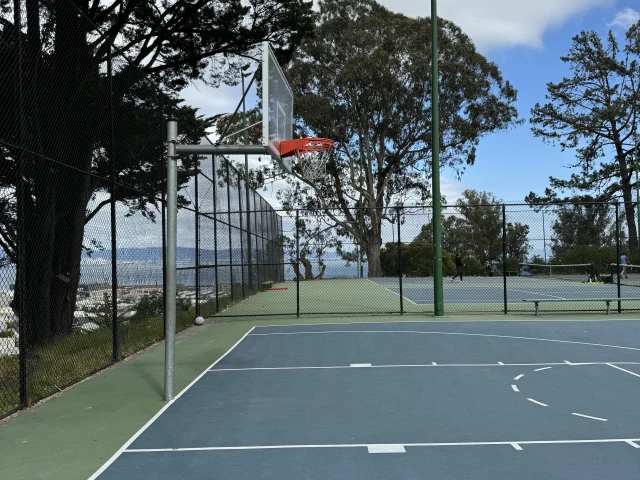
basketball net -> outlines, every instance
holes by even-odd
[[[335,143],[331,139],[317,138],[303,138],[305,139],[290,140],[281,142],[281,153],[282,157],[293,156],[297,158],[301,173],[301,177],[305,180],[312,182],[319,180],[326,174],[326,165],[329,159]]]

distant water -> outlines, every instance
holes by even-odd
[[[140,262],[118,263],[117,275],[119,286],[156,285],[161,285],[163,281],[162,263]],[[81,284],[91,285],[111,283],[111,266],[110,262],[100,263],[87,263],[81,265]],[[347,267],[345,261],[340,259],[325,260],[326,268],[324,278],[358,278],[358,267],[353,263]],[[218,267],[218,284],[230,283],[232,274],[234,284],[242,281],[243,268],[239,267]],[[276,269],[284,269],[285,280],[295,280],[293,269],[289,263],[282,266],[266,266],[260,269],[259,278],[265,280],[275,275]],[[15,266],[11,265],[0,269],[0,290],[8,290],[15,282]],[[178,269],[176,277],[178,285],[195,286],[195,269],[183,270]],[[200,269],[200,285],[215,285],[215,269],[211,268]],[[318,265],[314,263],[314,274],[318,274],[320,270]],[[363,268],[365,278],[367,274],[366,263]],[[244,270],[245,277],[249,274],[246,266]]]

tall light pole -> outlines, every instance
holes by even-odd
[[[433,236],[434,280],[434,316],[444,316],[443,283],[442,258],[441,204],[440,177],[439,152],[439,85],[438,78],[439,70],[438,66],[437,9],[437,0],[431,0],[431,22],[432,44],[432,76],[431,80],[432,98],[432,184],[433,206]]]
[[[252,248],[251,244],[250,197],[249,169],[248,164],[248,155],[245,153],[245,182],[246,204],[245,210],[247,218],[247,249],[248,279],[249,291],[253,294],[252,277]],[[241,76],[243,95],[243,127],[244,131],[243,135],[244,145],[248,145],[248,138],[246,112],[246,105],[245,100],[246,96],[245,85],[245,78],[251,75],[246,72],[250,65],[244,65],[241,69]]]
[[[634,125],[633,130],[633,142],[634,150],[633,148],[634,155],[633,155],[636,174],[636,204],[637,212],[636,235],[637,240],[640,236],[639,232],[640,228],[640,194],[639,175],[639,171],[638,164],[640,160],[640,155],[638,151],[638,140],[637,136],[636,125]]]

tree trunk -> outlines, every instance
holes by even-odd
[[[25,279],[24,290],[15,294],[24,296],[24,311],[25,341],[26,345],[43,345],[55,335],[71,332],[73,323],[81,260],[87,204],[91,196],[90,172],[96,140],[109,112],[104,110],[109,103],[105,98],[98,67],[87,44],[86,23],[78,21],[77,11],[69,4],[58,2],[55,8],[55,32],[54,51],[46,68],[40,68],[37,84],[31,88],[40,92],[40,101],[46,100],[47,104],[35,104],[32,95],[25,98],[29,115],[26,148],[43,156],[25,156],[25,176],[28,180],[24,209],[25,239],[25,260],[17,268]],[[39,63],[33,58],[25,63],[33,68]],[[42,54],[33,48],[28,50],[32,56]]]
[[[382,277],[381,259],[380,255],[381,251],[381,247],[379,242],[370,242],[366,247],[367,258],[368,266],[368,277],[371,278]]]
[[[16,281],[14,299],[11,305],[16,315],[23,324],[24,336],[20,341],[25,345],[39,345],[45,343],[51,334],[51,313],[48,300],[51,294],[51,259],[54,251],[53,230],[53,220],[54,204],[44,202],[36,206],[29,202],[25,206],[24,217],[24,263],[18,262],[16,270],[16,279],[24,275],[24,288]],[[24,316],[20,317],[18,307],[18,301],[23,301],[24,309]]]
[[[630,184],[626,183],[622,189],[625,215],[626,219],[629,236],[628,240],[629,248],[632,248],[638,246],[638,238],[636,220],[636,213],[631,191]]]
[[[56,226],[55,235],[55,245],[66,247],[59,249],[51,260],[53,275],[50,302],[52,327],[52,334],[71,333],[77,296],[77,290],[80,279],[80,274],[82,251],[84,236],[84,224],[86,208],[90,197],[90,178],[86,175],[69,173],[62,182],[62,188],[58,189],[59,198],[64,196],[65,206],[58,209],[58,213],[65,212],[61,217],[69,220],[63,220]],[[74,184],[76,191],[74,195],[69,195],[64,187],[69,186]],[[64,201],[60,198],[59,202]]]
[[[367,254],[368,270],[368,277],[373,278],[382,277],[381,257],[380,257],[382,241],[382,212],[380,208],[376,208],[376,216],[371,216],[371,226],[366,239],[366,244],[364,247]]]
[[[290,259],[290,264],[291,264],[295,274],[295,279],[298,280],[305,280],[300,271],[299,264],[299,263],[293,259]]]
[[[302,254],[300,257],[299,262],[302,263],[305,272],[304,277],[305,280],[312,280],[314,279],[313,270],[313,266],[311,262],[306,258],[306,255]]]

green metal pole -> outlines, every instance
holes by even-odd
[[[637,134],[635,126],[634,127],[633,139],[634,145],[634,162],[636,173],[636,198],[637,214],[636,235],[638,239],[640,236],[640,195],[639,174],[638,165],[640,158],[638,150],[638,143]],[[640,240],[638,243],[640,244]]]
[[[435,317],[444,316],[443,283],[442,258],[441,204],[439,150],[439,111],[438,54],[437,31],[437,0],[431,0],[432,59],[432,77],[431,81],[432,95],[432,177],[433,213],[434,282],[434,313]]]

